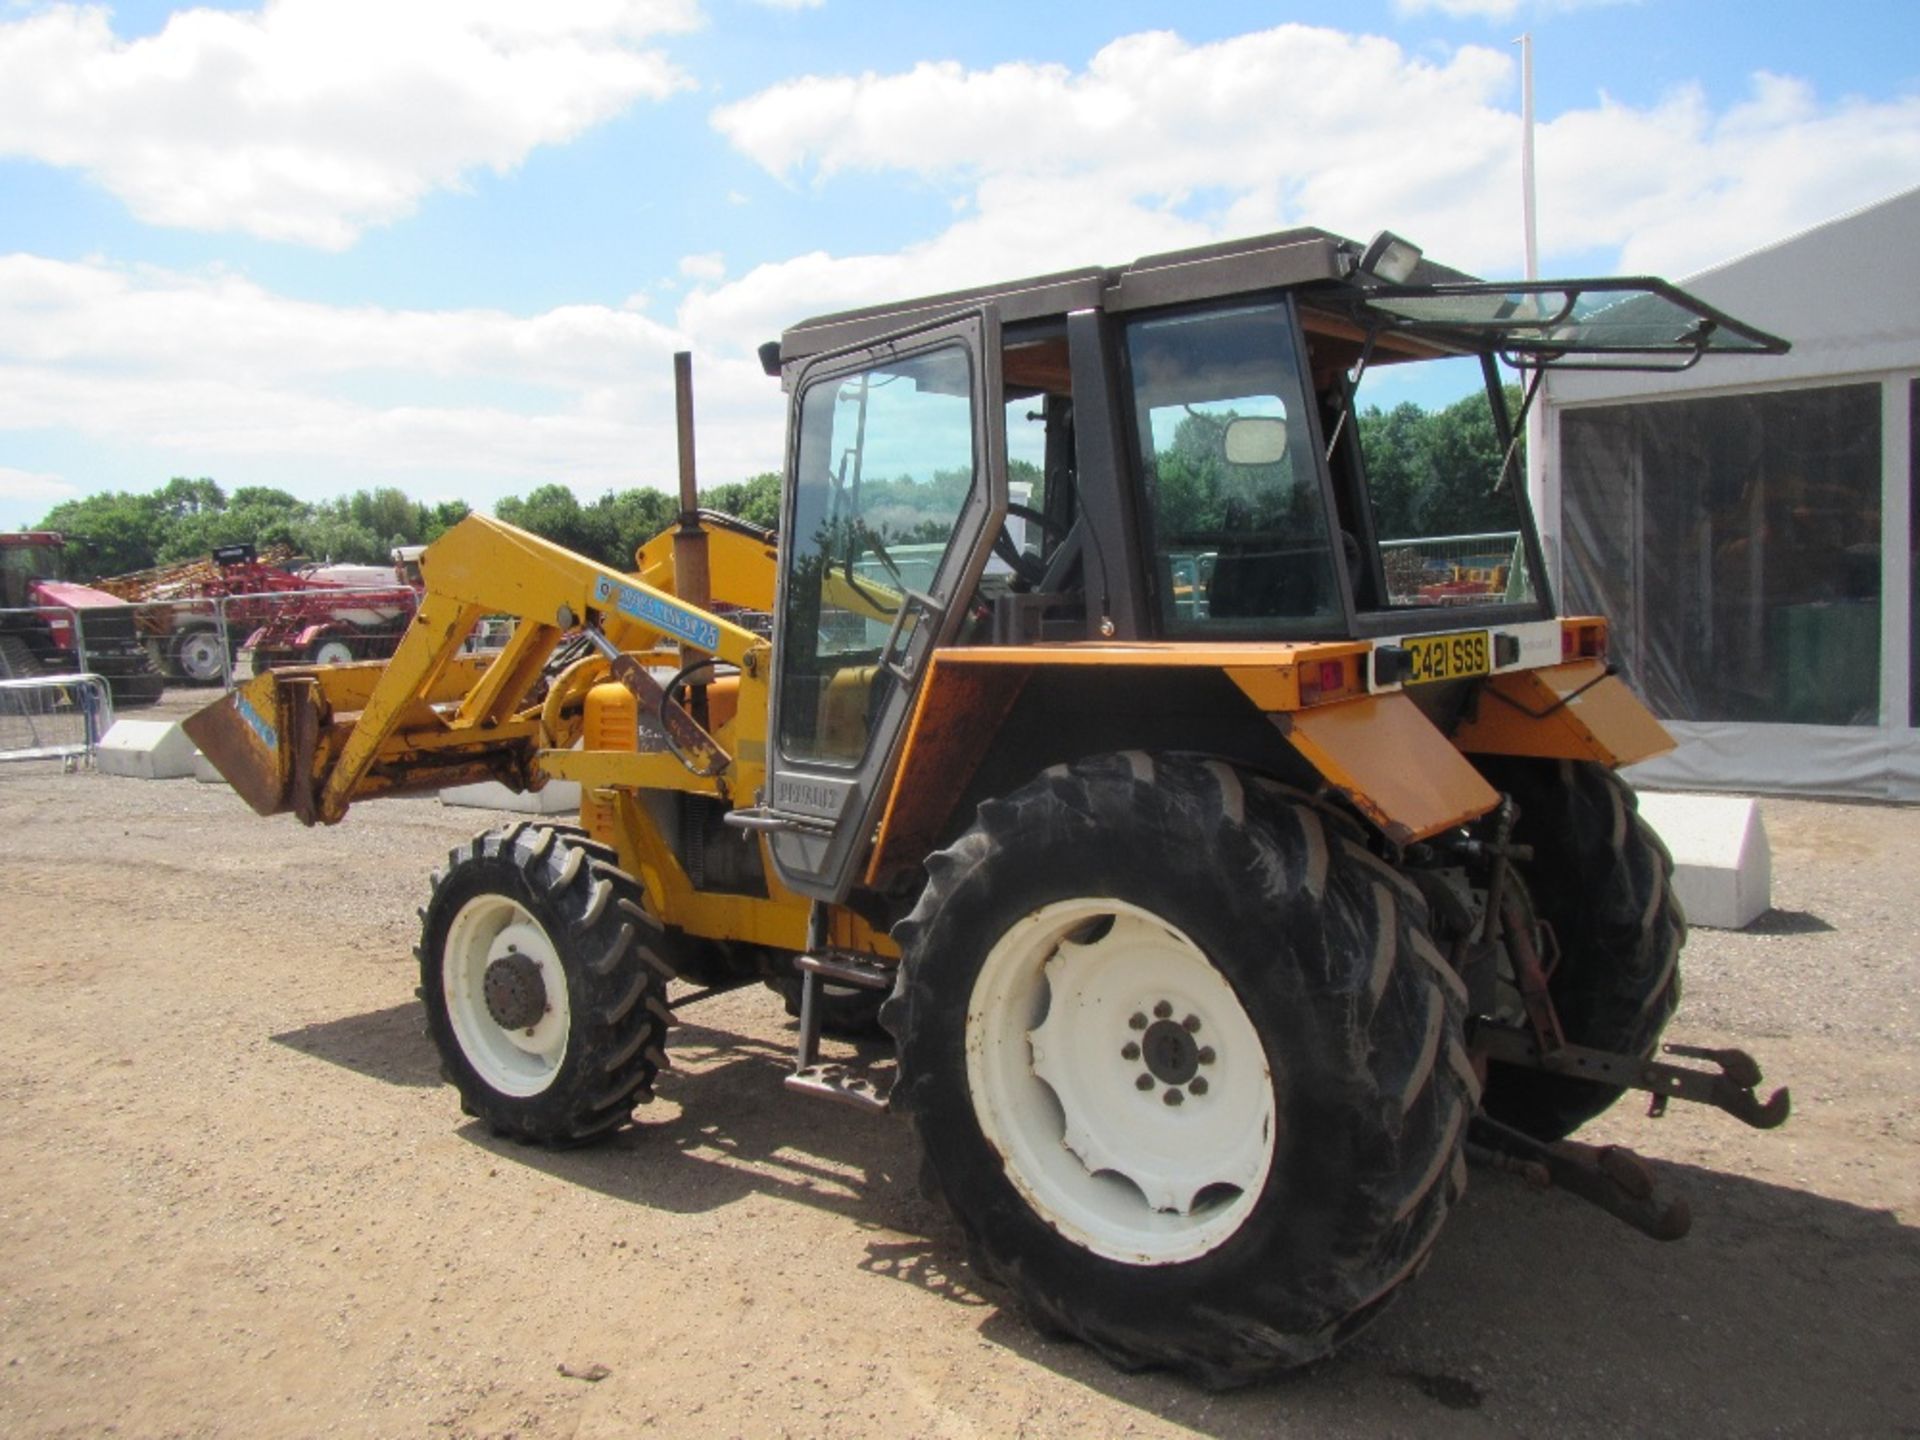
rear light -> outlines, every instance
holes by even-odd
[[[1343,698],[1359,692],[1353,658],[1348,657],[1323,660],[1304,659],[1297,667],[1300,705],[1307,706]]]
[[[1567,662],[1583,659],[1605,660],[1608,652],[1608,627],[1604,620],[1565,621],[1562,631],[1562,661]]]

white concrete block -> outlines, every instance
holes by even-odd
[[[95,753],[95,764],[100,773],[151,779],[181,778],[191,773],[194,747],[177,723],[123,719],[116,722],[101,739]]]
[[[1675,861],[1674,886],[1691,925],[1708,928],[1742,929],[1770,909],[1770,852],[1758,802],[1750,798],[1677,793],[1642,792],[1639,797],[1640,813],[1666,844]]]
[[[226,780],[203,753],[196,749],[191,758],[192,772],[195,779],[201,783],[218,784],[227,784]]]
[[[514,792],[498,782],[484,782],[444,788],[438,793],[444,805],[501,810],[547,815],[579,810],[581,789],[576,781],[552,780],[538,792]]]

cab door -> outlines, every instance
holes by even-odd
[[[795,376],[790,404],[767,793],[758,812],[776,870],[789,889],[819,899],[843,899],[865,858],[929,654],[957,634],[1007,511],[998,316],[986,309],[850,351],[815,357]]]

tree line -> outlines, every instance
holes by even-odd
[[[465,501],[421,502],[390,486],[309,502],[275,488],[245,485],[228,492],[212,479],[175,477],[150,493],[108,492],[59,503],[36,526],[76,537],[72,568],[98,577],[202,558],[217,546],[250,542],[262,548],[280,543],[309,559],[384,565],[395,546],[429,543],[471,512]],[[1379,530],[1383,536],[1419,533],[1423,526],[1458,530],[1510,528],[1513,499],[1489,485],[1503,458],[1486,395],[1479,393],[1432,413],[1414,403],[1362,409],[1359,418]],[[665,491],[636,488],[607,493],[585,504],[564,484],[546,484],[497,502],[496,516],[613,568],[630,568],[634,549],[676,521],[679,500]],[[770,528],[778,525],[780,476],[770,472],[700,490],[701,505]],[[898,534],[912,539],[903,515]]]
[[[58,503],[33,528],[58,531],[73,540],[68,564],[75,575],[107,576],[204,558],[216,547],[235,544],[285,545],[309,560],[385,565],[396,546],[429,543],[471,513],[466,501],[420,502],[389,486],[322,501],[304,501],[281,489],[246,485],[228,492],[211,478],[175,477],[151,492],[107,492]],[[565,485],[547,484],[497,503],[498,517],[615,568],[630,569],[635,548],[677,520],[678,497],[647,488],[612,492],[584,505]],[[777,523],[779,476],[770,473],[701,490],[701,504],[771,528]]]

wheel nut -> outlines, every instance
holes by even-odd
[[[1153,1088],[1155,1083],[1151,1074],[1143,1073],[1136,1080],[1136,1088],[1142,1091],[1147,1091]]]
[[[1202,1046],[1199,1050],[1196,1058],[1201,1065],[1210,1065],[1215,1063],[1216,1055],[1212,1047]]]
[[[1190,1083],[1190,1088],[1193,1094],[1197,1096],[1206,1094],[1209,1088],[1208,1081],[1203,1077],[1196,1076]]]
[[[1197,1033],[1201,1027],[1201,1022],[1197,1016],[1189,1014],[1182,1021],[1183,1028],[1189,1033]]]
[[[1177,1088],[1169,1088],[1163,1095],[1164,1103],[1171,1107],[1176,1107],[1183,1103],[1184,1097],[1184,1092]]]
[[[1128,1024],[1130,1028],[1136,1031],[1142,1031],[1147,1028],[1148,1022],[1147,1018],[1144,1014],[1136,1012],[1129,1019]]]
[[[1138,1044],[1130,1042],[1123,1047],[1121,1053],[1123,1060],[1134,1061],[1139,1059],[1141,1052]]]
[[[1172,1009],[1170,1002],[1163,1000],[1155,1004],[1153,1013],[1156,1018],[1165,1019],[1171,1017]]]

